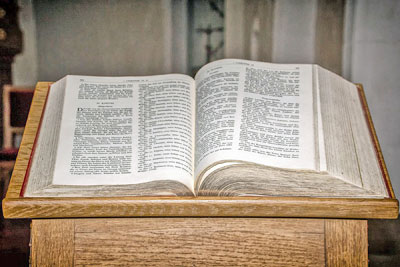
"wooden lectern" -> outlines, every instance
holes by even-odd
[[[31,262],[33,266],[77,266],[86,265],[107,266],[112,265],[133,266],[213,266],[253,265],[262,266],[368,266],[368,250],[367,219],[371,218],[392,219],[398,217],[398,202],[395,198],[389,179],[387,182],[391,198],[381,199],[287,197],[115,197],[91,198],[26,198],[20,195],[48,90],[49,83],[39,83],[36,89],[24,135],[7,195],[3,202],[4,214],[6,218],[32,218],[31,237]],[[375,135],[374,137],[380,160],[384,163]]]

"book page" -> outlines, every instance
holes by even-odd
[[[59,142],[55,166],[53,184],[60,185],[103,185],[134,184],[148,182],[156,180],[175,180],[184,184],[189,188],[193,190],[194,99],[194,81],[190,76],[176,74],[142,77],[109,77],[67,76],[66,88]]]
[[[312,70],[312,65],[280,64],[273,64],[242,60],[226,59],[208,64],[201,69],[196,76],[196,113],[196,154],[195,159],[196,177],[209,166],[216,162],[227,161],[245,161],[275,167],[308,170],[316,170],[316,163],[314,129]]]

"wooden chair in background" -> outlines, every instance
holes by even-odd
[[[0,162],[1,176],[6,176],[12,170],[14,166],[25,125],[33,96],[34,87],[17,87],[10,85],[4,85],[3,90],[3,146],[0,152]],[[9,184],[5,181],[4,188]]]
[[[18,148],[24,129],[25,125],[28,115],[30,106],[33,96],[34,87],[16,87],[9,85],[5,85],[3,89],[3,149]]]

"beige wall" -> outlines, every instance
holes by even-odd
[[[276,2],[275,7],[275,17],[273,31],[273,39],[272,58],[273,62],[282,63],[314,63],[314,42],[315,34],[316,12],[317,0],[303,0],[301,1],[281,0]]]
[[[170,1],[155,0],[151,1],[108,1],[104,0],[98,1],[34,1],[34,14],[36,18],[38,62],[38,80],[56,80],[68,74],[95,75],[145,75],[171,72],[172,29],[171,25],[172,21]]]

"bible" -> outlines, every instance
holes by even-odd
[[[137,77],[102,77],[69,75],[51,85],[48,94],[25,179],[22,196],[27,197],[95,197],[130,196],[288,196],[382,198],[389,198],[388,178],[383,170],[366,111],[366,105],[357,86],[320,66],[308,64],[276,64],[244,60],[224,59],[204,65],[193,78],[183,74],[171,74]]]

